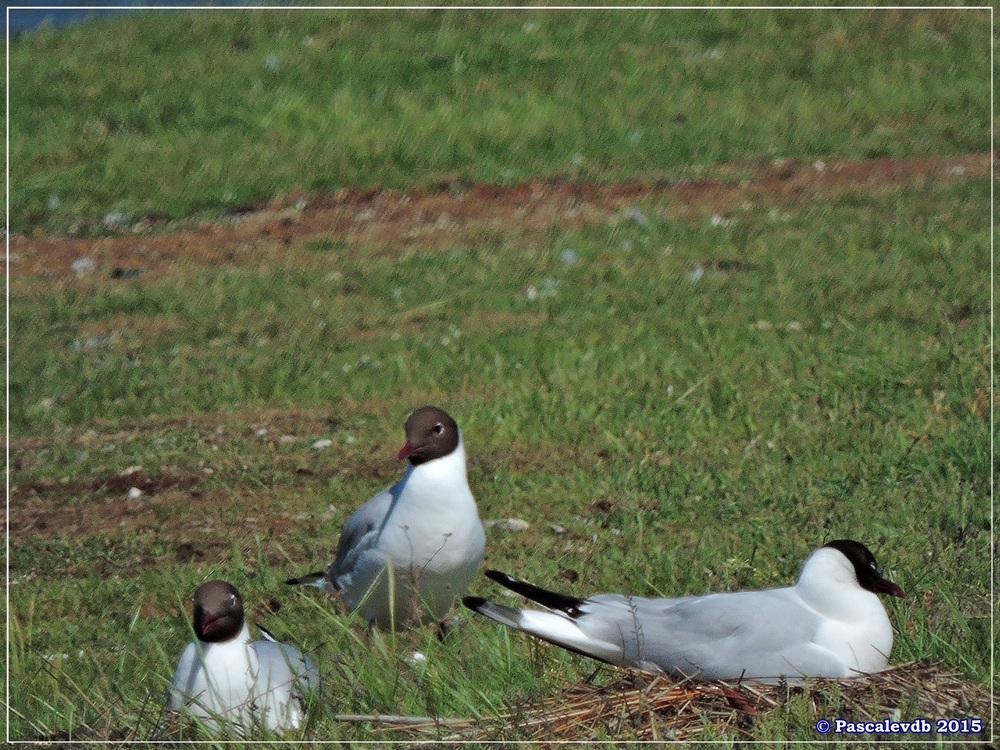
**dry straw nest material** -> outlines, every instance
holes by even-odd
[[[976,736],[958,735],[940,738],[988,742],[992,734],[991,705],[998,701],[983,684],[972,683],[941,662],[924,660],[907,663],[877,674],[850,680],[812,679],[796,684],[763,684],[682,681],[637,672],[617,673],[612,682],[600,686],[588,683],[568,686],[556,695],[528,705],[517,706],[497,719],[467,721],[454,719],[399,725],[395,728],[418,736],[433,733],[437,740],[653,740],[686,740],[719,737],[751,739],[754,724],[798,704],[818,719],[839,717],[852,721],[896,720],[975,717],[984,719],[983,731]],[[893,739],[937,739],[932,735],[893,735]]]

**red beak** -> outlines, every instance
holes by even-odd
[[[876,592],[882,593],[898,597],[904,597],[905,595],[904,591],[897,585],[887,580],[884,579],[877,583],[875,588]]]
[[[415,446],[408,442],[399,450],[397,456],[397,460],[402,460],[407,458],[415,452],[416,448]]]
[[[216,626],[217,623],[220,618],[218,616],[205,612],[201,612],[200,628],[202,635],[209,635]]]

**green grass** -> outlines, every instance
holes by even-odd
[[[978,681],[988,678],[988,427],[976,404],[986,387],[986,233],[977,207],[987,199],[987,184],[973,184],[872,199],[863,209],[832,203],[804,207],[783,223],[749,213],[738,218],[750,239],[733,245],[735,230],[660,222],[559,233],[542,245],[510,243],[402,256],[372,248],[337,260],[353,289],[336,294],[310,249],[301,268],[186,269],[176,277],[125,287],[100,281],[84,296],[22,279],[12,294],[15,483],[48,477],[88,480],[141,464],[149,474],[213,471],[192,488],[203,495],[233,499],[211,515],[235,537],[200,565],[179,563],[185,517],[207,510],[179,492],[131,536],[19,537],[13,551],[14,578],[36,570],[34,582],[11,589],[15,627],[13,703],[32,720],[14,723],[15,736],[80,726],[152,726],[163,680],[187,636],[182,601],[207,575],[229,577],[259,603],[277,596],[285,608],[264,620],[318,652],[329,682],[309,737],[364,738],[366,727],[332,723],[333,713],[401,713],[490,716],[509,700],[542,694],[588,673],[592,665],[472,622],[443,648],[424,632],[372,653],[322,602],[283,589],[281,579],[325,562],[345,513],[398,472],[388,459],[408,408],[425,401],[444,404],[459,417],[472,456],[472,483],[485,518],[521,516],[533,524],[527,533],[489,532],[488,564],[558,586],[560,569],[580,572],[576,590],[672,594],[788,583],[809,549],[832,537],[866,540],[910,597],[888,604],[898,633],[894,660],[938,656]],[[272,444],[253,433],[274,409],[288,409],[304,428],[289,445]],[[96,320],[128,326],[114,344],[76,351],[66,344]],[[687,277],[692,262],[738,256],[756,271],[708,271],[694,284]],[[916,226],[926,201],[948,207],[955,229],[928,233]],[[414,641],[430,655],[430,677],[401,661]],[[809,717],[791,711],[783,730],[809,739]],[[286,534],[268,533],[268,513],[293,517]],[[81,490],[68,503],[107,502],[106,495]],[[313,451],[311,441],[326,434],[336,438],[336,450]],[[33,436],[44,449],[18,450],[18,439]],[[84,702],[68,680],[106,701]],[[566,267],[560,253],[574,247],[578,261]],[[529,301],[527,286],[554,290]],[[95,651],[82,659],[72,657],[82,642]],[[48,664],[41,657],[63,652],[71,657]],[[159,614],[136,618],[143,603]],[[484,578],[474,590],[492,593]]]
[[[984,151],[989,149],[989,14],[985,11],[891,12],[718,11],[520,11],[276,12],[222,11],[146,14],[26,35],[12,42],[10,63],[12,220],[15,230],[85,228],[99,231],[104,215],[116,212],[128,218],[211,216],[294,190],[329,191],[348,185],[420,186],[448,178],[511,182],[547,175],[609,179],[643,173],[670,175],[689,165],[795,156],[857,158]]]
[[[11,542],[11,738],[154,738],[166,679],[190,634],[185,603],[202,580],[222,576],[242,589],[253,619],[312,652],[326,678],[303,739],[386,739],[368,725],[337,722],[340,712],[489,717],[589,677],[596,665],[470,617],[444,644],[424,630],[372,644],[324,598],[280,583],[328,561],[345,515],[400,472],[391,459],[409,408],[436,402],[458,417],[469,450],[471,483],[484,518],[524,517],[529,531],[488,531],[487,564],[563,590],[667,595],[789,584],[809,549],[838,536],[863,539],[909,597],[886,602],[897,636],[892,662],[939,657],[974,681],[989,685],[989,183],[969,180],[810,197],[771,211],[761,202],[734,212],[729,226],[712,226],[708,215],[669,221],[663,201],[638,202],[649,224],[624,221],[529,235],[514,222],[440,252],[312,237],[228,267],[181,262],[162,277],[11,278],[11,411],[13,521],[42,506],[50,524],[19,532]],[[166,14],[161,30],[135,18],[24,37],[11,48],[13,230],[59,229],[113,210],[186,216],[301,186],[316,190],[374,182],[414,187],[440,172],[500,182],[545,175],[615,177],[706,164],[784,156],[953,154],[986,149],[988,120],[978,98],[989,26],[973,13],[717,13],[570,15],[559,25],[546,13]],[[87,484],[136,466],[150,477],[188,477],[194,484],[168,488],[125,511],[121,494]],[[817,739],[809,703],[795,700],[755,724],[755,738]],[[284,61],[273,74],[262,66],[272,50]],[[414,648],[429,656],[422,669],[406,662]],[[472,591],[494,597],[497,589],[480,577]],[[40,208],[53,192],[63,199],[50,214]],[[321,436],[335,440],[325,452],[309,447]]]

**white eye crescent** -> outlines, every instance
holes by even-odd
[[[439,422],[434,425],[433,430],[434,434],[438,435],[442,434],[444,430],[444,425]]]

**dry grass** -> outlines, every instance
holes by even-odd
[[[1000,703],[983,685],[969,681],[940,661],[922,660],[903,664],[881,673],[854,680],[813,679],[797,685],[678,681],[666,676],[617,671],[615,680],[606,685],[583,683],[568,686],[554,696],[530,704],[511,707],[508,713],[493,720],[480,721],[423,717],[381,717],[373,722],[412,739],[434,733],[439,741],[482,741],[506,739],[545,741],[562,740],[585,741],[614,738],[645,741],[705,739],[712,736],[753,739],[750,729],[773,714],[785,711],[793,701],[819,719],[838,717],[854,722],[924,717],[928,719],[978,717],[985,723],[978,738],[991,737],[990,708]],[[344,717],[343,720],[371,720],[375,717]]]

